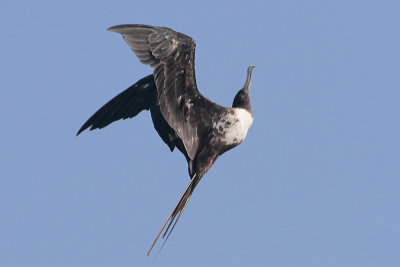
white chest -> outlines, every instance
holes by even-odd
[[[219,133],[225,136],[225,141],[227,145],[238,144],[242,142],[245,138],[247,134],[248,130],[252,124],[254,119],[250,112],[244,109],[240,108],[233,108],[228,112],[216,123],[214,127],[216,128]]]

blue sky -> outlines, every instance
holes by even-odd
[[[2,118],[0,165],[0,266],[400,266],[400,235],[399,195],[400,183],[400,74],[399,1],[239,1],[235,2],[183,1],[6,1],[0,7],[1,59],[0,111]],[[214,101],[229,106],[238,90],[243,86],[247,67],[253,64],[252,103],[255,120],[243,144],[222,156],[202,180],[167,244],[155,262],[145,254],[153,239],[188,183],[186,162],[180,152],[171,153],[154,131],[149,113],[142,113],[133,120],[117,122],[100,131],[86,132],[76,138],[76,130],[103,104],[152,70],[147,66],[142,66],[119,35],[104,30],[110,26],[125,23],[139,23],[170,27],[193,37],[197,41],[196,60],[197,83],[201,92]]]

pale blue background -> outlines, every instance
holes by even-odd
[[[0,174],[0,266],[195,266],[400,266],[400,140],[400,55],[400,1],[394,1],[152,1],[20,1],[2,0],[0,8],[1,37],[0,62],[1,83],[0,96],[1,131]],[[107,27],[123,23],[141,23],[171,27],[192,36],[197,42],[196,64],[198,86],[205,95],[218,103],[230,106],[237,90],[243,87],[247,65],[255,64],[251,93],[255,121],[244,143],[221,157],[201,182],[169,241],[156,261],[146,257],[148,247],[188,183],[186,162],[180,152],[171,153],[154,131],[148,112],[133,120],[115,123],[100,131],[86,132],[75,138],[75,133],[88,117],[111,98],[151,71],[149,67],[141,65],[119,35],[104,31]]]

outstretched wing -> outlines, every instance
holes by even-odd
[[[157,91],[154,80],[154,76],[151,74],[141,79],[124,91],[116,96],[104,105],[89,118],[78,131],[77,135],[89,128],[91,130],[104,128],[113,122],[121,119],[125,119],[134,117],[144,110],[150,110],[154,127],[161,138],[167,144],[172,152],[176,146],[183,154],[187,160],[189,158],[180,139],[166,121],[161,113],[158,105],[156,105],[157,95]]]
[[[200,140],[203,140],[208,135],[212,128],[212,122],[207,115],[211,112],[222,113],[225,108],[214,103],[207,99],[199,93],[196,85],[194,64],[195,54],[195,42],[191,37],[164,27],[156,27],[144,25],[117,25],[107,30],[120,33],[128,44],[132,49],[143,64],[150,65],[153,69],[157,90],[157,100],[162,114],[167,122],[176,132],[182,140],[190,159],[194,159],[198,151],[201,147]]]
[[[90,117],[80,129],[77,134],[78,135],[83,131],[90,127],[90,130],[99,129],[103,128],[115,121],[134,117],[139,114],[143,110],[149,110],[156,100],[156,93],[153,75],[148,75],[112,99],[108,102],[94,114]]]

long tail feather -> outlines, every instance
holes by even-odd
[[[198,181],[195,182],[196,174],[194,174],[189,184],[179,200],[174,208],[166,220],[161,229],[157,235],[150,248],[147,254],[148,257],[160,236],[167,224],[168,223],[169,223],[167,228],[164,233],[162,237],[163,238],[165,238],[166,234],[167,236],[163,244],[160,249],[160,252],[165,243],[168,239],[169,236],[172,232],[181,215],[187,204],[190,198],[195,186],[197,185]],[[170,231],[169,230],[171,226],[172,224],[172,227]],[[176,218],[177,214],[179,216]]]
[[[158,251],[156,257],[158,256],[158,255],[161,251],[169,237],[178,221],[186,206],[191,196],[191,194],[186,201],[184,206],[180,212],[179,213],[178,217],[175,221],[170,232],[168,234],[162,245]],[[164,237],[167,232],[167,229],[163,236],[163,239]]]

